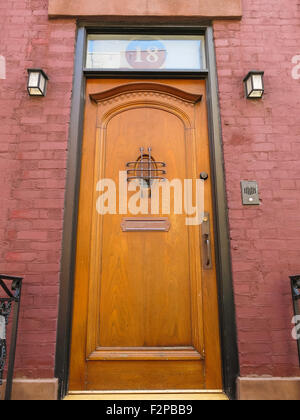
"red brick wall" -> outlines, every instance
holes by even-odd
[[[300,120],[299,116],[300,100],[300,80],[292,79],[293,57],[300,54],[300,7],[297,1],[286,0],[243,0],[243,22],[214,22],[218,70],[228,197],[229,202],[231,238],[241,371],[242,375],[300,376],[296,342],[291,339],[291,327],[292,311],[289,275],[300,274]],[[252,69],[265,71],[265,96],[263,100],[252,102],[244,99],[242,79]],[[259,181],[262,203],[260,207],[245,208],[241,205],[240,184],[241,179]]]
[[[0,2],[0,54],[7,59],[7,78],[0,81],[0,166],[1,170],[0,185],[1,196],[0,203],[0,273],[25,275],[24,289],[17,360],[17,376],[46,378],[53,377],[58,300],[58,289],[61,253],[61,244],[68,132],[74,53],[75,31],[75,21],[47,21],[47,0],[7,0]],[[27,73],[26,69],[32,67],[42,67],[51,78],[47,98],[29,98],[26,92]]]

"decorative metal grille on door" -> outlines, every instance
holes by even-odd
[[[136,161],[128,162],[126,166],[127,166],[127,181],[129,182],[133,180],[139,180],[142,187],[147,189],[151,188],[153,181],[157,180],[162,181],[167,179],[163,176],[167,174],[166,169],[166,163],[161,161],[157,161],[153,158],[151,146],[150,146],[145,154],[145,150],[142,146],[140,149],[140,154]]]

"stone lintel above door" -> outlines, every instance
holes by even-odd
[[[129,16],[166,17],[177,17],[215,19],[240,19],[242,16],[242,0],[152,0],[109,0],[49,0],[49,7],[48,11],[49,17],[81,17],[118,16],[122,17]]]

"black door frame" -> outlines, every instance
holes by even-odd
[[[215,233],[219,298],[220,328],[224,390],[230,399],[236,399],[236,381],[239,374],[239,363],[237,343],[236,323],[231,262],[225,177],[223,156],[222,135],[218,91],[217,71],[214,45],[213,30],[211,24],[203,25],[131,25],[121,24],[106,25],[96,22],[91,23],[83,22],[78,23],[73,84],[73,90],[68,148],[68,159],[64,222],[60,285],[60,296],[57,337],[55,375],[59,381],[59,399],[65,398],[68,389],[73,299],[79,193],[81,165],[81,154],[83,131],[83,121],[85,101],[85,87],[87,78],[105,77],[132,78],[194,78],[207,80],[207,102],[209,121],[210,150],[213,178],[213,188],[214,216],[216,229]],[[206,48],[207,70],[200,72],[115,72],[101,73],[84,69],[87,41],[88,33],[151,34],[188,35],[205,34]]]

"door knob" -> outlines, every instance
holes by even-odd
[[[209,177],[208,173],[204,172],[201,172],[200,175],[200,179],[206,181]]]

